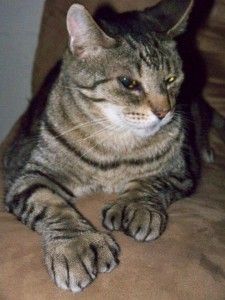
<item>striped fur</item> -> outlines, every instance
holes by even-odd
[[[141,35],[134,32],[119,33],[111,30],[109,24],[102,25],[110,37],[104,34],[81,5],[74,5],[68,13],[67,24],[70,37],[70,48],[65,54],[59,76],[46,102],[39,106],[37,97],[26,113],[20,134],[5,157],[5,164],[7,188],[5,203],[8,210],[14,214],[24,223],[41,234],[45,243],[45,260],[50,275],[59,287],[77,292],[81,290],[94,280],[99,272],[110,272],[118,263],[119,247],[110,235],[98,232],[76,209],[75,204],[77,197],[97,191],[117,192],[119,200],[103,209],[103,225],[110,230],[120,230],[140,241],[149,241],[155,239],[165,230],[167,219],[166,209],[174,201],[193,192],[198,171],[184,119],[179,111],[178,94],[183,78],[181,61],[175,49],[175,44],[165,33],[145,32]],[[139,89],[131,91],[122,86],[118,78],[127,75],[139,83]],[[86,35],[81,35],[73,25],[70,18],[77,18],[83,31],[92,29],[92,39],[83,40]],[[171,75],[177,79],[168,86],[164,81]],[[156,117],[163,112],[165,106],[171,108],[162,118]]]

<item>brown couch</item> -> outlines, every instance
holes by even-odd
[[[40,237],[16,220],[14,216],[5,212],[2,205],[0,211],[0,300],[6,300],[85,299],[108,300],[133,299],[170,300],[186,299],[201,300],[225,300],[225,146],[214,131],[211,131],[211,140],[215,153],[215,163],[204,166],[202,178],[196,193],[192,197],[179,201],[170,207],[169,212],[170,218],[168,228],[161,238],[151,243],[138,243],[121,233],[116,232],[114,235],[122,250],[119,267],[109,274],[99,275],[98,279],[81,294],[73,294],[59,289],[50,280],[43,263],[43,256]],[[208,76],[203,95],[212,106],[225,116],[225,16],[225,0],[215,0],[206,23],[199,29],[197,42],[206,63]],[[61,56],[66,43],[65,18],[66,10],[74,0],[47,0],[44,12],[39,44],[34,65],[33,89],[36,93],[48,71]],[[102,205],[114,197],[100,194],[78,202],[79,209],[100,229],[100,213]],[[121,11],[138,7],[142,8],[158,1],[125,1],[110,1]],[[101,1],[90,1],[84,0],[79,2],[85,4],[93,12]],[[1,146],[1,155],[11,139],[16,137],[16,128],[14,128],[10,136]],[[0,198],[3,199],[3,178],[0,182]],[[201,10],[207,7],[200,5]],[[198,2],[207,3],[207,0]]]

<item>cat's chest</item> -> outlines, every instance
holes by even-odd
[[[88,177],[85,185],[83,186],[74,185],[74,192],[77,196],[81,196],[85,194],[90,194],[97,191],[102,191],[108,193],[114,193],[114,192],[118,193],[124,190],[128,182],[132,180],[147,176],[154,175],[157,168],[155,168],[154,164],[146,164],[148,163],[138,165],[126,163],[117,166],[113,166],[113,165],[106,170],[101,170],[97,169]]]
[[[76,159],[72,156],[65,161],[60,171],[68,178],[67,183],[68,186],[77,197],[92,193],[96,191],[113,192],[119,192],[125,189],[128,182],[132,180],[160,174],[162,169],[168,167],[169,162],[175,151],[170,147],[165,147],[161,149],[160,147],[154,147],[151,145],[146,145],[146,147],[139,148],[138,151],[131,151],[131,149],[124,149],[124,153],[121,152],[120,155],[112,153],[98,153],[97,151],[93,152],[88,155],[82,155],[80,159]]]
[[[98,181],[101,182],[102,187],[105,192],[118,192],[124,189],[127,183],[132,180],[135,179],[142,178],[148,176],[153,176],[157,170],[156,166],[154,164],[144,163],[140,163],[139,165],[137,161],[137,164],[133,163],[134,164],[125,164],[120,167],[120,168],[108,171],[108,172],[99,176]]]

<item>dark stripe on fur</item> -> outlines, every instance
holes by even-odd
[[[59,218],[51,220],[50,220],[46,223],[51,226],[51,225],[55,225],[58,224],[56,225],[63,223],[63,221],[65,221],[63,217]]]
[[[55,268],[54,261],[54,257],[51,257],[51,270],[53,275],[53,279],[56,284],[56,277]]]
[[[85,86],[80,84],[79,83],[74,81],[75,80],[71,81],[71,78],[67,76],[65,76],[65,85],[68,86],[68,84],[69,80],[72,85],[72,88],[74,84],[74,88],[75,87],[79,89],[88,90],[93,90],[97,88],[100,84],[103,84],[108,82],[112,80],[113,79],[106,78],[108,79],[103,79],[95,81],[93,84],[94,85],[89,86]]]
[[[96,246],[94,244],[90,244],[90,248],[93,253],[94,257],[93,261],[94,263],[94,265],[97,269],[98,261],[98,252]]]
[[[144,53],[139,52],[140,58],[142,60],[147,64],[147,66],[151,68],[152,67],[152,63],[150,63],[147,59],[143,54]]]
[[[93,280],[93,279],[86,266],[82,259],[82,257],[78,257],[80,258],[80,261],[86,273],[89,277],[92,282]]]
[[[50,181],[59,187],[63,192],[69,196],[69,198],[75,198],[75,195],[66,187],[57,181],[54,177],[39,170],[27,170],[24,175],[28,175],[26,174],[33,175],[40,175],[40,176],[48,179],[48,181]],[[47,183],[46,185],[51,191],[51,187],[47,186]],[[73,204],[69,203],[70,206]]]
[[[70,278],[69,265],[68,260],[64,254],[64,258],[66,269],[67,275],[66,284],[69,289],[70,286]]]
[[[151,157],[147,157],[144,159],[135,159],[123,160],[119,161],[117,160],[112,162],[108,162],[100,163],[84,156],[83,155],[80,151],[70,144],[64,137],[60,136],[60,135],[46,119],[45,121],[46,129],[51,135],[55,137],[57,136],[57,140],[65,147],[71,152],[77,156],[84,162],[96,168],[106,171],[111,169],[115,169],[125,164],[126,165],[130,165],[139,166],[152,163],[154,161],[156,161],[166,153],[168,152],[171,146],[172,145],[168,145],[168,147],[161,153],[150,158]],[[179,134],[178,136],[174,142],[179,139]]]
[[[33,212],[35,208],[33,203],[32,203],[29,209],[26,213],[25,219],[24,217],[23,219],[23,223],[26,225],[28,221],[29,218]]]
[[[22,207],[20,213],[21,216],[26,210],[27,208],[27,201],[33,194],[37,190],[42,188],[46,188],[46,186],[42,184],[34,184],[20,193],[15,195],[14,196],[11,201],[10,201],[8,205],[9,207],[10,212],[13,212],[19,205],[22,201]]]
[[[107,99],[101,98],[97,98],[89,97],[80,91],[79,92],[81,96],[89,101],[94,102],[105,102],[106,100]]]
[[[59,236],[55,236],[50,239],[55,240],[68,240],[76,238],[76,236],[74,235],[71,236],[67,235],[63,235]]]
[[[35,229],[37,222],[42,221],[46,216],[46,214],[48,207],[44,207],[36,216],[35,215],[30,225],[31,229],[34,230],[35,230]]]

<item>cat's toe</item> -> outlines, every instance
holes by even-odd
[[[145,210],[137,210],[139,209],[130,211],[125,216],[123,222],[123,226],[124,232],[139,241],[144,241],[146,237],[150,234],[151,230],[151,215],[149,211]]]
[[[111,230],[120,230],[122,225],[123,212],[124,210],[125,205],[118,203],[112,203],[114,204],[109,204],[103,209],[102,214],[103,219],[102,223],[105,228]]]
[[[167,218],[165,212],[158,211],[154,209],[152,209],[150,205],[144,205],[141,203],[132,203],[127,206],[125,210],[123,222],[122,223],[124,232],[138,241],[150,241],[155,239],[159,237],[164,230],[166,226],[166,222]]]
[[[49,273],[51,277],[57,286],[63,289],[70,290],[75,293],[80,292],[93,281],[96,276],[90,274],[95,272],[88,272],[88,268],[82,260],[73,259],[68,255],[61,254],[63,255],[53,255],[55,254],[48,256],[47,255],[45,260],[48,268]]]

